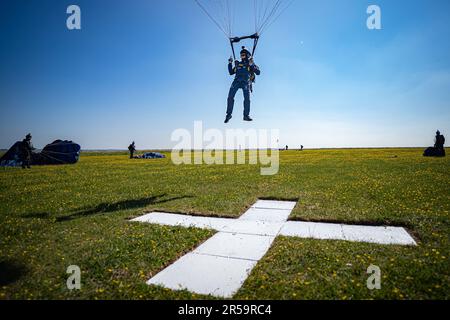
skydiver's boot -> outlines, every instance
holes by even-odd
[[[253,121],[250,117],[250,94],[248,90],[244,90],[244,107],[243,120],[246,121]]]
[[[234,107],[234,99],[232,93],[231,93],[230,93],[227,100],[227,105],[226,118],[224,122],[224,123],[228,123],[231,120]],[[231,88],[230,91],[231,92]]]
[[[232,116],[231,114],[227,114],[224,122],[225,124],[229,122],[231,120]]]

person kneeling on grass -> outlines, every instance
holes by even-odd
[[[439,154],[442,154],[444,157],[445,155],[445,151],[444,147],[445,141],[445,137],[442,135],[441,134],[439,130],[436,133],[435,141],[435,145],[434,146]]]
[[[441,134],[439,130],[436,133],[435,142],[434,147],[430,147],[425,150],[424,155],[424,156],[429,157],[445,157],[446,155],[444,146],[445,142],[445,137]]]

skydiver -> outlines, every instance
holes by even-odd
[[[133,159],[134,155],[134,153],[136,150],[135,146],[135,142],[134,141],[129,145],[128,149],[130,153],[130,159]]]
[[[226,118],[224,122],[228,123],[232,116],[234,105],[234,98],[238,90],[241,89],[243,90],[244,100],[244,114],[243,121],[253,121],[250,117],[250,90],[252,83],[254,75],[260,75],[260,70],[258,66],[254,64],[253,58],[248,50],[243,47],[240,53],[241,61],[235,61],[235,65],[233,68],[232,64],[233,60],[230,56],[228,67],[229,75],[235,75],[235,78],[230,88],[227,101],[227,111]]]
[[[31,153],[34,148],[33,147],[31,143],[31,141],[32,137],[30,133],[26,135],[25,139],[22,140],[19,147],[19,157],[21,161],[22,165],[22,169],[29,168],[30,168],[31,157]]]

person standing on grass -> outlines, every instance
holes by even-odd
[[[22,169],[28,168],[32,168],[30,167],[31,161],[31,153],[34,148],[33,147],[31,143],[32,136],[29,132],[20,144],[19,151],[19,155],[22,165]]]
[[[133,159],[134,157],[134,153],[136,150],[135,146],[135,142],[134,141],[129,145],[128,149],[130,153],[130,159]]]
[[[439,130],[436,133],[435,141],[435,145],[434,146],[439,155],[441,155],[445,156],[445,151],[444,147],[445,141],[445,137],[442,135],[441,134]]]

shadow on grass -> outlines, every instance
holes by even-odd
[[[15,282],[21,278],[22,276],[26,274],[27,270],[25,266],[15,261],[11,260],[3,260],[5,261],[0,261],[0,286],[3,286],[11,284]]]
[[[102,203],[94,207],[90,208],[84,208],[74,212],[68,215],[57,217],[55,221],[60,222],[68,221],[80,218],[94,215],[98,214],[109,213],[122,210],[127,210],[131,209],[142,208],[151,205],[164,203],[181,199],[187,198],[191,198],[193,196],[181,196],[169,198],[165,198],[167,194],[163,194],[159,195],[146,198],[135,199],[129,200],[125,200],[113,203]]]
[[[39,219],[46,219],[51,217],[51,214],[47,212],[42,212],[40,213],[29,213],[21,215],[22,218]]]

